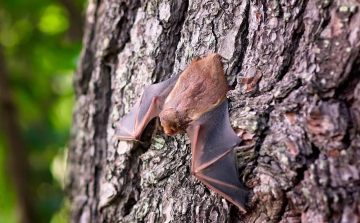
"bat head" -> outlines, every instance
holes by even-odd
[[[169,108],[162,110],[159,115],[161,124],[163,126],[164,130],[167,135],[172,135],[185,132],[183,131],[181,120],[182,120],[178,111],[174,108]]]

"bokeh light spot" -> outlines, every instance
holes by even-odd
[[[11,29],[9,30],[5,30],[1,31],[0,36],[0,41],[3,46],[8,47],[12,47],[16,45],[19,41],[19,37],[15,31]]]
[[[67,19],[66,13],[61,7],[54,5],[49,5],[51,6],[46,7],[40,19],[39,24],[39,30],[47,34],[52,35],[64,32],[68,28],[69,24],[68,17]]]

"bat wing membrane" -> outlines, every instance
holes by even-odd
[[[118,139],[123,140],[140,140],[141,135],[143,131],[146,126],[154,117],[158,116],[161,110],[165,100],[173,88],[175,84],[179,77],[179,75],[177,75],[165,81],[145,87],[143,95],[126,116],[123,117],[120,121],[116,123],[116,135]]]
[[[237,171],[237,166],[234,149],[241,141],[232,128],[229,121],[228,108],[228,103],[226,99],[224,102],[214,109],[204,114],[197,120],[189,125],[187,132],[191,142],[192,152],[192,171],[195,176],[206,185],[233,203],[242,210],[246,212],[245,207],[245,202],[247,193],[242,183],[240,182]]]

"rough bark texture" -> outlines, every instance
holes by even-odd
[[[353,0],[295,0],[253,1],[247,0],[235,2],[221,0],[215,1],[200,0],[186,1],[173,0],[145,1],[100,0],[90,2],[87,10],[83,52],[75,79],[76,99],[69,156],[69,176],[67,186],[68,194],[72,201],[71,222],[360,222],[360,149],[360,67],[359,47],[360,37],[360,2]],[[238,154],[240,176],[250,191],[247,214],[242,213],[220,196],[208,189],[191,175],[189,169],[191,158],[189,139],[184,134],[169,138],[153,122],[145,132],[144,143],[118,141],[114,136],[114,123],[127,113],[139,97],[146,85],[164,80],[182,71],[194,56],[202,56],[217,51],[223,58],[224,67],[229,83],[236,88],[229,92],[231,124],[241,135],[243,142],[240,146]]]

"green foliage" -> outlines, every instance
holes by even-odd
[[[7,155],[5,151],[4,145],[4,141],[3,136],[2,138],[0,134],[0,195],[1,193],[0,200],[0,222],[2,222],[15,223],[17,219],[16,218],[16,214],[15,205],[16,207],[15,198],[15,192],[10,182],[9,183],[10,179],[7,174],[5,168],[6,159]]]
[[[22,137],[25,142],[29,155],[28,159],[31,166],[31,182],[27,182],[35,198],[34,205],[40,222],[67,222],[67,217],[69,202],[64,199],[63,188],[64,164],[64,154],[69,138],[70,127],[74,102],[74,96],[72,86],[73,73],[76,68],[77,62],[81,48],[81,37],[72,37],[67,32],[71,24],[68,9],[62,5],[62,1],[50,0],[36,0],[30,1],[12,0],[0,2],[0,40],[5,58],[12,92],[17,111],[17,119],[22,131]],[[6,140],[0,131],[0,222],[18,222],[17,214],[16,193],[10,177],[11,173],[8,167]],[[79,19],[85,5],[85,0],[69,1],[79,13]],[[66,207],[60,210],[61,206]]]

